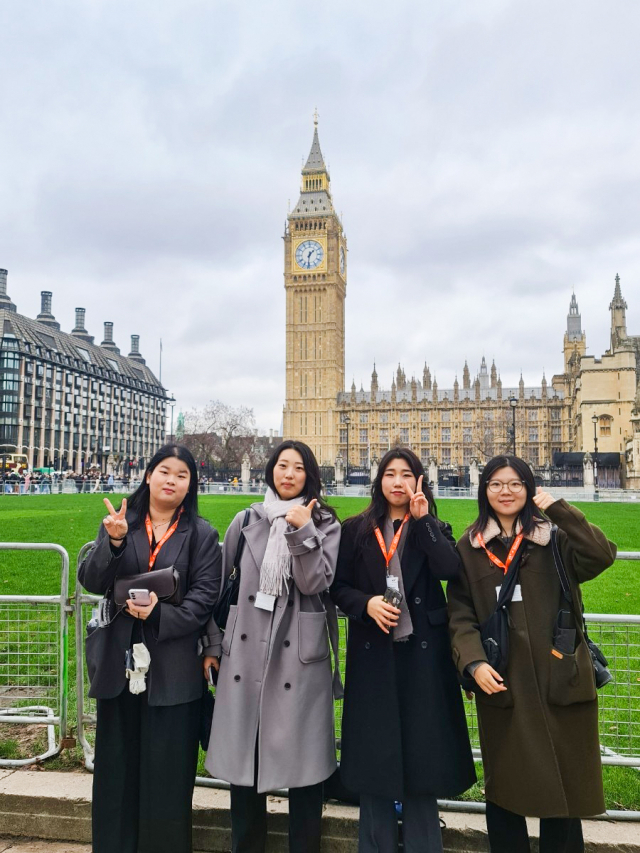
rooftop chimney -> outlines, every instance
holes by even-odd
[[[85,327],[85,308],[75,308],[75,326],[71,333],[74,336],[89,344],[94,344],[94,337],[89,335]]]
[[[145,359],[141,355],[139,349],[139,343],[140,335],[131,335],[131,351],[128,356],[128,358],[142,364],[146,363]]]
[[[119,348],[115,344],[113,340],[113,322],[105,321],[104,324],[104,339],[101,346],[115,353],[119,354],[120,352]]]
[[[6,269],[0,269],[0,310],[4,309],[16,313],[16,307],[7,294],[7,277],[8,273]]]
[[[37,321],[53,329],[60,330],[60,324],[55,321],[55,318],[52,313],[52,293],[48,291],[41,291],[41,309],[40,313],[36,318]]]

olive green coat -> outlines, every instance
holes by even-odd
[[[585,643],[581,641],[575,655],[566,655],[561,659],[551,654],[553,631],[561,599],[561,589],[549,540],[549,523],[544,523],[526,543],[519,574],[523,600],[510,603],[510,654],[505,680],[507,691],[489,695],[479,691],[476,700],[487,799],[517,814],[541,817],[584,817],[605,811],[598,734],[598,709],[593,670]],[[472,661],[486,660],[478,628],[495,610],[496,592],[504,573],[489,560],[484,550],[471,544],[467,530],[457,545],[464,565],[462,575],[448,583],[450,628],[454,661],[461,674]],[[545,513],[559,528],[558,543],[574,594],[574,605],[579,613],[582,605],[578,584],[595,577],[615,561],[616,548],[597,527],[589,524],[581,512],[559,499]],[[504,563],[508,550],[497,537],[490,547]]]

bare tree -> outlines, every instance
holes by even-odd
[[[198,459],[211,465],[225,467],[240,465],[244,454],[251,452],[254,441],[254,417],[253,410],[243,406],[235,408],[216,400],[209,402],[203,409],[193,409],[184,416],[184,442]]]

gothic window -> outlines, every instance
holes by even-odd
[[[601,437],[607,436],[611,436],[612,432],[612,420],[614,419],[609,416],[605,415],[606,416],[600,416],[599,421],[599,425],[600,429],[599,432]]]
[[[448,466],[451,462],[451,447],[442,447],[442,463]]]
[[[347,440],[347,429],[345,428],[341,428],[340,431],[340,443],[342,444],[346,444]]]
[[[551,432],[551,440],[554,442],[561,442],[561,427],[557,426],[553,426]]]
[[[399,433],[400,443],[404,445],[409,443],[409,428],[400,428]]]
[[[472,455],[472,447],[463,447],[463,465],[469,465],[471,461]]]
[[[368,429],[360,429],[359,434],[359,440],[362,445],[362,443],[367,444],[368,442]]]
[[[361,450],[360,453],[360,461],[359,463],[361,467],[368,467],[368,451],[366,450]]]
[[[529,428],[529,441],[532,442],[536,442],[539,440],[538,437],[538,429],[536,428]]]
[[[364,412],[360,413],[360,423],[363,424],[367,424],[368,422],[368,413]]]
[[[463,430],[463,444],[472,444],[472,428],[466,426]]]
[[[423,423],[429,422],[430,418],[430,413],[427,411],[422,411],[420,414],[420,421]]]
[[[470,410],[467,410],[463,411],[463,420],[464,422],[468,422],[472,421],[472,413]]]
[[[451,419],[451,412],[448,410],[443,410],[441,413],[441,421],[446,422],[450,421]]]
[[[400,414],[399,421],[403,423],[407,423],[409,420],[409,413],[407,412],[401,412]]]
[[[424,465],[428,464],[429,456],[429,447],[423,444],[420,451],[420,457],[423,464]]]
[[[553,408],[550,410],[551,420],[560,420],[561,410],[558,408]]]
[[[494,415],[493,411],[489,410],[485,410],[487,411],[484,411],[484,420],[487,421],[491,421],[494,419]]]
[[[381,443],[385,443],[388,444],[389,440],[389,430],[386,428],[381,428],[379,432],[379,439]]]
[[[537,421],[538,417],[538,413],[536,409],[529,409],[528,412],[528,420],[531,421]]]
[[[447,427],[446,427],[442,429],[441,435],[441,439],[442,443],[447,442],[447,443],[451,441],[451,428]]]
[[[380,414],[380,423],[388,423],[388,413],[384,412]]]
[[[428,428],[421,428],[420,434],[421,436],[421,440],[422,442],[426,442],[430,441],[430,429]]]

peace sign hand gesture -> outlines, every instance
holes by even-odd
[[[422,490],[423,479],[423,475],[419,476],[415,493],[413,491],[407,483],[403,481],[403,483],[406,493],[410,499],[410,512],[414,519],[420,519],[429,513],[429,506],[428,501]]]
[[[103,524],[111,540],[119,546],[126,535],[128,531],[128,524],[125,517],[127,506],[127,500],[124,498],[120,509],[117,513],[108,498],[103,498],[104,502],[110,514],[104,518]]]

